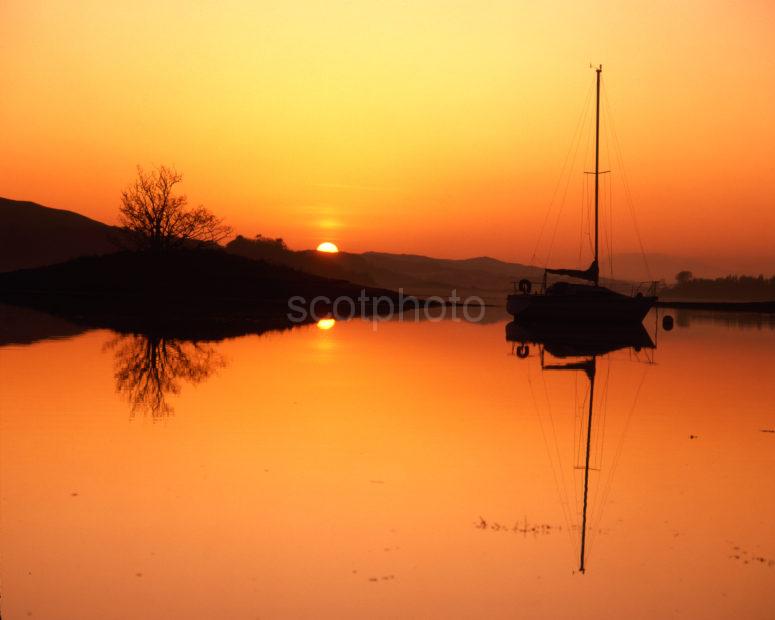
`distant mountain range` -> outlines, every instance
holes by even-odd
[[[465,259],[442,259],[416,255],[375,252],[326,254],[311,250],[293,251],[276,240],[262,237],[250,238],[239,236],[226,245],[227,251],[248,258],[264,260],[328,278],[340,279],[362,285],[396,290],[404,289],[405,293],[424,296],[437,295],[446,297],[455,289],[461,296],[478,295],[490,302],[501,302],[505,292],[511,289],[513,281],[526,277],[537,282],[543,277],[543,268],[484,257]],[[79,256],[108,254],[116,251],[124,233],[119,229],[70,211],[48,208],[37,203],[0,198],[0,272],[43,266],[60,263]],[[729,271],[699,260],[660,254],[647,255],[651,278],[671,282],[678,271],[689,270],[699,277],[713,277],[724,275]],[[641,254],[614,254],[613,261],[614,272],[619,280],[640,281],[648,279]],[[609,273],[609,264],[605,259],[600,269],[602,274]]]
[[[542,277],[543,269],[513,263],[509,263],[486,257],[463,259],[440,259],[417,255],[370,252],[359,254],[341,252],[334,254],[321,253],[314,250],[295,251],[288,249],[279,241],[265,238],[250,239],[240,236],[226,245],[227,251],[250,258],[263,260],[293,267],[306,272],[330,278],[343,279],[361,284],[397,290],[402,289],[407,293],[425,297],[435,295],[447,298],[454,289],[460,296],[477,295],[488,301],[502,301],[504,293],[511,288],[514,280],[526,277],[536,280]]]
[[[370,252],[359,254],[346,253],[324,254],[313,250],[293,251],[264,238],[260,241],[239,236],[225,247],[227,251],[247,258],[264,260],[324,277],[344,280],[361,285],[396,290],[403,288],[406,294],[448,296],[455,288],[461,296],[477,294],[489,301],[501,299],[514,280],[524,277],[535,279],[542,277],[542,269],[485,257],[458,260],[429,258],[424,256]],[[122,230],[70,211],[49,208],[35,203],[0,198],[0,272],[58,264],[77,257],[108,254],[119,250],[116,241],[123,237]]]

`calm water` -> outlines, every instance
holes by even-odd
[[[17,328],[18,340],[60,335],[29,344],[9,344],[0,349],[0,606],[3,618],[106,619],[267,618],[775,618],[775,370],[773,325],[682,313],[673,332],[658,332],[656,350],[622,350],[596,359],[593,426],[588,427],[589,377],[583,370],[543,370],[537,346],[520,360],[505,337],[505,319],[485,323],[381,323],[377,330],[360,321],[196,344],[118,335],[104,330],[83,332],[53,323],[42,328]],[[587,436],[589,456],[585,573],[579,572]]]

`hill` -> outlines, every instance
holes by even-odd
[[[540,278],[543,270],[514,263],[509,263],[485,257],[469,259],[440,259],[416,255],[392,254],[380,252],[325,254],[312,250],[293,251],[271,239],[249,239],[239,236],[226,246],[230,253],[248,258],[266,261],[323,277],[396,290],[402,288],[408,293],[424,296],[440,295],[446,298],[454,288],[462,295],[478,295],[490,300],[500,300],[513,281],[522,277]],[[52,265],[83,256],[98,256],[116,252],[123,232],[119,229],[70,211],[46,207],[37,203],[0,198],[0,272]]]
[[[512,288],[512,282],[524,277],[539,280],[543,277],[543,269],[484,257],[465,259],[442,259],[418,255],[369,252],[358,254],[343,252],[328,254],[312,250],[294,251],[285,247],[281,240],[262,238],[250,239],[239,236],[226,246],[227,251],[235,254],[291,267],[321,276],[342,279],[395,290],[403,288],[406,293],[421,296],[437,295],[447,298],[452,290],[456,290],[460,296],[477,295],[487,300],[500,303],[505,292]]]
[[[313,250],[295,251],[288,249],[281,240],[262,237],[251,239],[239,236],[226,245],[227,252],[289,266],[322,276],[340,278],[395,290],[403,289],[405,293],[422,297],[437,296],[447,299],[454,289],[461,298],[476,295],[493,304],[502,305],[505,294],[513,289],[513,283],[523,278],[538,282],[543,279],[544,268],[502,261],[487,256],[464,259],[445,259],[409,254],[396,254],[377,252],[367,252],[360,254],[341,252],[334,254],[321,253]],[[603,278],[600,283],[618,290],[629,291],[632,287],[628,282]]]
[[[71,211],[48,208],[37,203],[0,198],[0,272],[42,266],[66,261],[79,256],[90,255],[101,255],[116,251],[117,247],[113,239],[121,238],[121,230]]]
[[[260,237],[252,240],[239,235],[225,247],[229,253],[256,260],[262,260],[329,279],[337,279],[370,286],[395,290],[402,289],[408,294],[423,296],[438,295],[446,299],[454,289],[462,297],[477,295],[492,303],[501,303],[504,293],[512,288],[512,281],[527,277],[537,282],[544,275],[541,268],[506,262],[487,257],[464,259],[446,259],[408,254],[393,254],[380,252],[324,254],[313,250],[292,251],[279,240]],[[50,208],[35,203],[0,198],[0,272],[52,265],[82,256],[98,256],[116,252],[124,233],[119,228],[110,226],[70,211]]]
[[[270,324],[275,327],[287,322],[288,300],[298,295],[306,299],[305,308],[316,297],[358,299],[363,288],[343,280],[335,280],[312,275],[287,267],[230,254],[219,248],[203,250],[184,250],[158,255],[123,251],[101,256],[83,257],[55,265],[0,274],[0,301],[44,311],[80,323],[109,327],[123,331],[157,329],[185,331],[186,325]],[[399,298],[393,291],[366,286],[366,294],[373,298],[380,297]],[[318,314],[326,313],[327,305],[321,302],[316,308]],[[342,311],[349,311],[349,304],[345,304]]]
[[[265,261],[322,277],[393,290],[403,289],[406,293],[424,297],[436,295],[447,298],[454,289],[462,297],[477,295],[492,303],[501,304],[504,293],[511,290],[513,281],[526,277],[537,282],[543,277],[543,268],[484,257],[465,259],[443,259],[411,254],[395,254],[380,252],[326,254],[312,250],[289,250],[281,240],[262,237],[250,238],[239,236],[225,246],[228,252],[242,257]],[[0,272],[57,264],[81,256],[102,255],[116,252],[124,233],[120,229],[69,211],[50,208],[35,203],[0,198]],[[652,277],[663,278],[670,283],[678,270],[688,269],[697,275],[721,273],[719,269],[689,258],[656,254],[647,256]],[[635,281],[646,279],[642,256],[638,254],[616,254],[613,263],[618,277]],[[621,280],[614,281],[603,279],[604,285],[624,291],[631,288]],[[609,261],[603,260],[600,273],[609,273]]]

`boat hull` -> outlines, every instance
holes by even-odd
[[[592,295],[587,296],[581,295],[547,295],[513,294],[507,296],[507,311],[521,322],[543,322],[622,323],[641,322],[656,301],[657,297],[645,296],[636,296],[632,297],[616,294],[608,296]]]

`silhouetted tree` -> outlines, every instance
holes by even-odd
[[[293,252],[289,250],[285,241],[281,238],[273,238],[257,234],[252,240],[239,235],[226,245],[227,250],[240,255],[248,257],[253,259],[264,260],[281,264],[288,264],[293,266],[297,266],[298,257]]]
[[[686,270],[684,270],[677,273],[675,277],[677,282],[680,284],[685,284],[693,279],[693,272]]]
[[[283,238],[276,238],[266,237],[259,233],[255,237],[255,243],[265,244],[276,247],[281,250],[288,250],[287,245]]]
[[[121,193],[120,220],[123,227],[129,234],[139,249],[162,251],[179,247],[189,242],[197,242],[201,244],[217,243],[230,235],[232,229],[203,206],[187,209],[188,201],[186,195],[175,195],[174,190],[176,185],[182,181],[182,175],[173,168],[162,166],[147,173],[138,165],[136,180]]]
[[[134,335],[120,335],[106,344],[106,348],[115,350],[115,372],[116,388],[119,393],[124,394],[130,403],[132,416],[141,411],[155,418],[171,414],[173,410],[167,402],[167,395],[180,393],[180,381],[196,384],[208,379],[218,368],[225,366],[225,361],[213,346],[209,345],[154,336]]]

